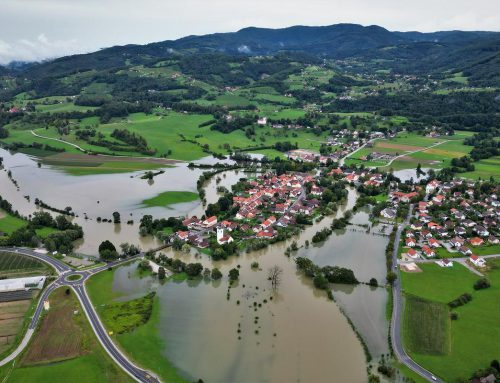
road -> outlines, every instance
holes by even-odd
[[[31,133],[36,137],[49,140],[60,142],[74,147],[79,150],[85,153],[87,152],[86,150],[79,146],[73,143],[60,139],[43,136],[38,134],[32,130],[31,129]]]
[[[115,266],[119,265],[144,256],[144,252],[135,256],[113,262],[106,265],[86,270],[76,271],[72,269],[67,265],[60,261],[47,255],[36,252],[30,249],[22,248],[0,248],[0,252],[12,252],[32,257],[49,264],[55,269],[58,275],[56,279],[42,293],[39,300],[25,336],[20,344],[14,352],[0,362],[0,366],[7,364],[16,358],[28,344],[36,328],[41,315],[43,311],[44,301],[47,300],[51,292],[57,288],[62,287],[68,287],[73,289],[76,294],[96,336],[103,347],[113,360],[128,374],[137,382],[146,383],[159,383],[160,381],[157,377],[150,372],[142,369],[133,364],[114,344],[105,329],[96,312],[89,298],[86,290],[85,283],[91,276]],[[80,276],[79,280],[68,280],[72,276]]]
[[[404,349],[401,337],[401,325],[404,311],[403,308],[403,300],[398,265],[398,252],[401,234],[405,226],[409,224],[413,209],[413,205],[410,205],[407,218],[404,223],[398,226],[394,243],[392,269],[398,276],[393,285],[393,307],[390,332],[393,351],[398,360],[423,378],[431,382],[444,382],[425,369],[410,358]]]

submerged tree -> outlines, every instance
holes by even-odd
[[[272,288],[277,289],[281,282],[281,277],[283,273],[283,269],[280,266],[276,265],[272,267],[271,267],[268,272],[268,278],[271,282]]]

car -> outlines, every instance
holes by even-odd
[[[434,381],[437,381],[437,378],[433,375],[431,375],[431,379]]]

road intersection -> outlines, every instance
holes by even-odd
[[[103,347],[112,359],[128,374],[137,382],[146,383],[159,383],[160,381],[154,374],[135,365],[118,349],[109,336],[95,310],[88,296],[85,286],[86,280],[91,276],[115,266],[143,257],[143,253],[121,260],[116,261],[105,265],[84,270],[76,271],[64,263],[54,258],[27,248],[0,248],[0,252],[5,252],[16,253],[35,258],[48,264],[54,268],[57,273],[57,278],[47,286],[40,296],[39,300],[25,336],[15,351],[7,357],[0,361],[0,366],[4,365],[16,359],[28,344],[35,331],[44,307],[44,303],[48,298],[52,291],[58,288],[63,287],[71,288],[75,292],[96,336]]]

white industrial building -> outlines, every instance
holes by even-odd
[[[37,276],[35,277],[28,277],[20,278],[6,279],[0,280],[0,293],[6,292],[27,290],[36,289],[42,289],[44,285],[46,278],[45,276]]]

